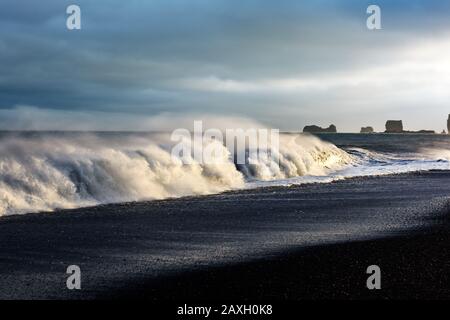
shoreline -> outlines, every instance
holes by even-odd
[[[85,209],[88,210],[113,206],[128,206],[153,203],[161,203],[169,201],[199,199],[223,195],[234,194],[240,194],[248,192],[252,192],[257,190],[266,191],[276,191],[288,188],[305,187],[319,185],[324,185],[331,184],[342,181],[365,179],[393,176],[406,176],[431,172],[450,172],[450,169],[431,169],[427,170],[422,170],[393,173],[384,173],[373,175],[365,175],[344,177],[329,181],[316,181],[300,183],[293,183],[290,185],[278,185],[276,180],[262,181],[260,182],[267,182],[267,185],[254,185],[250,187],[244,187],[240,189],[232,189],[223,191],[218,193],[191,195],[176,197],[171,197],[162,199],[140,200],[136,201],[114,202],[110,202],[71,208],[56,208],[51,211],[40,211],[23,213],[7,214],[0,217],[0,221],[7,219],[12,219],[24,216],[65,214],[72,211],[77,211]],[[286,181],[296,178],[287,178],[282,181]],[[324,178],[328,178],[328,176],[324,176]],[[247,183],[254,183],[251,181]],[[268,184],[273,183],[273,185]]]
[[[288,299],[317,298],[345,298],[350,289],[337,283],[352,283],[367,274],[357,272],[346,264],[354,261],[367,262],[375,255],[386,265],[386,259],[392,259],[387,268],[401,264],[404,259],[410,261],[420,246],[424,253],[430,252],[429,266],[426,262],[410,267],[421,273],[428,269],[440,280],[441,266],[448,267],[447,246],[441,239],[448,239],[448,219],[450,171],[427,171],[421,172],[371,177],[360,177],[323,184],[319,183],[286,187],[272,187],[226,192],[222,194],[145,202],[116,204],[54,212],[10,216],[0,219],[0,299],[76,299],[115,298],[164,299],[169,294],[180,299],[226,298],[236,291],[243,293],[241,299],[266,299],[284,296]],[[72,291],[65,288],[67,265],[79,265],[82,271],[83,282],[81,291]],[[447,296],[449,284],[445,283],[443,288],[430,285],[434,297]],[[368,298],[361,290],[352,293],[347,298]],[[288,279],[298,279],[308,291],[294,291],[300,283]],[[353,275],[340,280],[336,273],[348,272]],[[297,278],[299,267],[310,276]],[[223,292],[212,297],[214,290]],[[183,290],[178,286],[184,282]],[[325,283],[331,287],[324,289]]]

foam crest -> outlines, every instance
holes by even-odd
[[[350,163],[352,159],[350,155],[331,144],[314,137],[305,135],[281,135],[279,151],[274,157],[267,157],[265,161],[257,160],[245,165],[236,165],[225,146],[221,145],[222,150],[216,163],[202,164],[194,161],[190,164],[184,164],[181,159],[173,159],[171,151],[172,145],[168,134],[60,134],[39,134],[31,136],[22,136],[8,137],[0,139],[0,215],[44,211],[51,211],[57,208],[71,208],[109,203],[150,200],[191,195],[200,195],[211,194],[245,187],[247,180],[273,180],[306,175],[325,175]],[[207,140],[205,144],[216,143]]]

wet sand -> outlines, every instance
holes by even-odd
[[[450,171],[432,171],[410,174],[350,179],[333,183],[259,189],[233,192],[217,195],[148,202],[122,204],[0,218],[0,299],[74,299],[119,298],[186,301],[199,300],[221,301],[233,299],[250,300],[276,300],[319,299],[422,298],[429,299],[450,298],[450,285],[447,273],[450,268],[449,213]],[[382,272],[382,290],[366,289],[366,267],[373,264],[380,265]],[[80,266],[82,273],[82,290],[67,290],[66,285],[66,267],[74,264]]]

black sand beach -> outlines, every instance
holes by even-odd
[[[450,299],[449,269],[450,265],[449,193],[450,171],[430,171],[389,176],[356,178],[332,183],[270,188],[232,192],[217,195],[148,202],[111,205],[46,213],[4,217],[0,219],[0,299],[112,299],[122,298],[190,301],[261,300],[272,301],[306,299]],[[82,274],[82,290],[66,290],[66,267],[73,264],[80,266]],[[366,289],[366,268],[372,264],[380,265],[382,274],[382,290]]]

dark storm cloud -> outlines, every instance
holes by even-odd
[[[222,0],[114,1],[21,1],[3,0],[0,5],[0,108],[9,109],[19,106],[33,106],[37,108],[76,111],[121,112],[150,115],[165,112],[205,112],[223,114],[240,114],[262,120],[283,128],[290,128],[299,125],[291,119],[295,116],[312,121],[330,121],[339,117],[336,110],[355,112],[361,106],[369,109],[375,107],[363,101],[355,106],[361,97],[352,93],[353,81],[346,79],[364,74],[368,66],[376,66],[403,59],[403,49],[419,40],[445,37],[448,30],[449,1],[376,1],[382,9],[383,31],[371,32],[365,26],[369,1],[228,1]],[[82,12],[82,31],[68,31],[65,26],[65,9],[70,4],[80,5]],[[374,88],[358,87],[359,94],[370,95]],[[297,79],[301,85],[291,85],[291,79]]]

